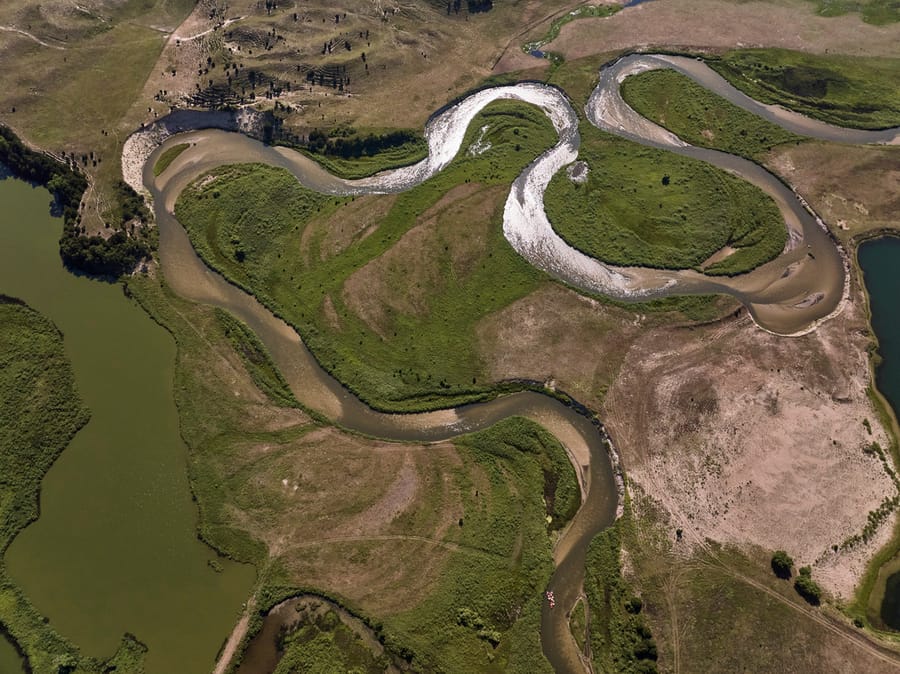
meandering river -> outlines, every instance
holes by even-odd
[[[583,668],[565,619],[583,584],[585,551],[594,535],[614,521],[616,502],[614,475],[599,427],[551,398],[532,393],[518,394],[487,403],[427,414],[387,415],[369,410],[320,368],[294,331],[252,297],[228,283],[200,261],[173,213],[178,195],[193,179],[224,163],[261,162],[288,169],[307,187],[331,194],[383,193],[406,190],[442,170],[458,152],[469,123],[486,104],[497,99],[518,99],[536,105],[548,115],[559,135],[559,142],[524,170],[512,186],[504,211],[504,233],[513,247],[532,264],[577,287],[629,301],[672,294],[722,292],[742,300],[762,328],[784,335],[803,333],[837,312],[846,294],[848,263],[823,224],[789,188],[762,167],[732,155],[694,147],[638,115],[621,100],[618,84],[630,74],[657,68],[674,68],[742,107],[783,126],[812,137],[851,142],[897,142],[897,129],[881,132],[847,131],[752,101],[698,61],[676,56],[629,56],[602,70],[600,80],[585,110],[594,125],[642,143],[697,157],[740,176],[766,191],[776,201],[789,231],[789,245],[780,257],[754,271],[732,279],[710,278],[693,271],[668,271],[611,267],[570,248],[553,230],[543,210],[543,192],[555,172],[575,160],[579,146],[578,119],[567,98],[554,87],[531,83],[480,90],[432,118],[425,129],[430,155],[418,164],[357,181],[339,180],[302,155],[284,148],[270,148],[239,134],[211,129],[178,134],[147,156],[140,181],[130,175],[130,183],[142,182],[153,196],[160,233],[160,256],[165,277],[180,295],[226,308],[250,325],[266,345],[299,400],[342,425],[390,440],[437,440],[484,427],[510,414],[520,414],[537,420],[562,439],[582,476],[584,502],[554,554],[557,567],[549,585],[558,599],[555,611],[545,606],[542,624],[543,649],[556,671],[581,672]],[[159,178],[151,170],[159,154],[174,143],[192,143]]]

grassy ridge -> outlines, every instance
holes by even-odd
[[[41,480],[74,435],[90,418],[78,394],[72,370],[64,351],[62,335],[52,322],[19,301],[0,295],[0,553],[4,552],[18,533],[38,517]],[[26,655],[32,672],[89,672],[112,671],[104,667],[113,666],[124,672],[141,672],[145,646],[127,634],[116,655],[106,663],[79,655],[77,649],[54,630],[7,575],[4,566],[0,565],[0,624]]]
[[[275,366],[264,346],[256,335],[250,328],[226,311],[216,308],[215,312],[216,318],[234,350],[239,354],[254,383],[275,405],[298,408],[299,404],[280,372]]]
[[[706,89],[680,73],[670,70],[654,70],[629,77],[622,83],[621,92],[624,100],[641,115],[668,129],[692,145],[717,149],[751,159],[756,159],[776,146],[787,142],[798,142],[804,139],[738,107]]]
[[[900,97],[897,92],[897,74],[900,70],[900,59],[855,57],[839,55],[815,55],[781,49],[744,49],[727,52],[721,59],[709,59],[708,64],[732,84],[750,96],[765,103],[781,105],[809,116],[836,125],[865,129],[881,129],[900,125]]]
[[[781,216],[774,202],[758,188],[703,162],[660,150],[642,147],[583,124],[580,157],[590,168],[587,183],[578,185],[562,171],[552,179],[545,196],[545,209],[556,231],[573,246],[591,256],[616,265],[638,265],[661,268],[697,268],[714,253],[727,244],[738,250],[725,259],[704,269],[707,274],[735,274],[750,270],[778,255],[784,247],[786,233]]]
[[[427,143],[420,132],[389,130],[373,130],[343,129],[339,128],[327,137],[326,145],[315,151],[302,147],[298,148],[333,174],[346,179],[359,179],[383,171],[413,164],[427,157],[428,153]],[[341,147],[333,148],[329,146],[338,141],[349,145],[358,144],[365,146],[367,141],[372,148],[364,147],[362,151],[338,153]],[[387,142],[394,135],[405,141],[398,144]]]

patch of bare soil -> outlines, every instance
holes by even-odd
[[[821,584],[838,596],[849,598],[874,550],[889,537],[893,518],[889,518],[871,543],[837,551],[832,547],[863,531],[869,513],[897,491],[879,460],[863,450],[873,442],[888,446],[887,436],[868,397],[869,373],[866,350],[870,340],[859,287],[855,283],[845,311],[809,335],[790,339],[776,337],[755,328],[747,317],[693,330],[654,329],[637,338],[604,405],[607,423],[631,479],[659,501],[688,539],[699,543],[707,538],[726,543],[787,550],[800,565],[813,564]]]
[[[728,0],[666,0],[641,4],[621,11],[611,17],[578,19],[563,26],[557,39],[546,46],[548,50],[562,53],[567,59],[574,59],[610,50],[657,46],[726,49],[741,47],[780,47],[819,53],[824,52],[874,56],[896,56],[900,35],[900,23],[877,26],[866,24],[855,14],[838,17],[822,17],[813,13],[813,3],[792,0],[775,2],[736,2]]]
[[[403,235],[398,242],[385,253],[356,271],[344,284],[342,299],[372,330],[385,337],[390,327],[390,312],[424,317],[428,313],[431,299],[440,292],[449,278],[462,279],[470,273],[475,262],[484,251],[487,234],[492,225],[490,216],[501,206],[507,190],[502,185],[485,188],[476,184],[464,184],[453,188],[435,204],[417,218],[416,225]]]
[[[525,378],[549,381],[593,409],[599,409],[606,392],[614,379],[632,341],[644,328],[645,319],[641,315],[598,302],[555,284],[550,284],[483,319],[478,327],[479,346],[483,361],[490,364],[489,376],[494,380]]]
[[[845,239],[867,230],[900,227],[900,147],[850,146],[815,142],[776,148],[766,160],[766,165],[787,180],[833,228],[837,235]]]

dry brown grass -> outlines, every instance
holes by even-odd
[[[636,340],[604,404],[605,418],[631,478],[662,505],[692,541],[710,540],[788,550],[800,564],[814,564],[819,578],[828,589],[848,599],[870,556],[890,535],[890,524],[884,525],[873,543],[836,553],[831,548],[864,529],[869,511],[897,492],[878,459],[862,452],[874,440],[887,447],[887,436],[868,397],[869,373],[866,348],[870,342],[860,290],[854,285],[852,300],[841,315],[807,336],[789,339],[772,336],[754,327],[748,317],[694,330],[649,329]],[[863,427],[865,418],[872,424],[872,435]]]
[[[463,184],[453,188],[418,218],[415,225],[387,252],[353,273],[344,284],[341,300],[375,332],[385,337],[388,328],[390,312],[421,317],[428,313],[430,299],[439,292],[449,279],[462,280],[468,275],[484,250],[490,228],[494,227],[491,216],[502,204],[507,192],[506,186],[485,187],[475,184]]]
[[[739,47],[781,47],[817,53],[834,53],[875,56],[897,56],[900,42],[900,24],[877,26],[866,24],[855,14],[838,17],[823,17],[813,14],[814,4],[803,0],[787,0],[736,2],[732,0],[666,0],[662,2],[651,2],[627,9],[607,18],[586,18],[573,21],[563,27],[558,38],[545,48],[561,53],[569,60],[611,50],[658,46],[721,50]]]
[[[900,227],[900,147],[867,147],[817,143],[806,143],[799,146],[783,147],[774,151],[766,163],[799,191],[839,237],[846,240],[858,234],[875,229]]]
[[[479,343],[483,361],[489,364],[489,376],[495,380],[527,378],[553,382],[558,387],[593,409],[599,409],[606,392],[616,376],[630,344],[645,327],[646,318],[629,311],[594,301],[563,287],[553,285],[544,287],[481,321],[478,331]]]

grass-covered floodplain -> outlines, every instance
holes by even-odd
[[[447,169],[418,187],[397,195],[351,199],[322,196],[303,188],[287,172],[258,165],[225,167],[216,171],[214,180],[197,180],[179,199],[175,210],[202,259],[253,294],[296,327],[317,358],[332,374],[373,406],[398,410],[450,406],[489,394],[475,345],[475,324],[486,315],[527,294],[547,278],[512,251],[502,234],[502,209],[509,184],[531,160],[556,142],[556,133],[542,112],[523,103],[497,102],[485,109],[471,125],[462,152]],[[488,149],[479,155],[466,150],[476,141]]]
[[[728,52],[719,59],[709,59],[707,63],[735,86],[759,101],[782,106],[835,125],[865,129],[878,129],[900,126],[900,98],[898,94],[897,73],[900,68],[900,58],[857,57],[841,55],[816,55],[782,49],[742,49]]]
[[[647,148],[603,132],[587,125],[581,125],[582,145],[579,156],[589,167],[587,182],[580,184],[572,181],[564,170],[553,177],[545,196],[545,208],[554,229],[570,244],[589,255],[612,264],[624,266],[636,265],[663,268],[699,268],[711,256],[727,245],[737,249],[726,258],[703,269],[706,274],[732,275],[750,270],[776,257],[785,246],[786,232],[780,213],[773,200],[756,187],[706,163],[661,150]]]
[[[629,77],[621,85],[622,98],[641,115],[668,129],[692,145],[711,148],[752,159],[757,159],[777,145],[790,142],[801,142],[803,138],[740,108],[699,85],[681,73],[669,69],[649,71]]]
[[[816,5],[816,11],[819,15],[832,17],[857,12],[865,23],[877,25],[884,25],[895,22],[900,21],[900,5],[894,0],[809,0]]]

